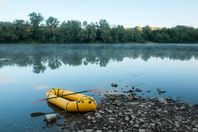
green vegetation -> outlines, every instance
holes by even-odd
[[[0,43],[22,43],[20,42],[29,43],[27,42],[36,43],[94,43],[98,42],[103,43],[121,43],[138,42],[142,43],[146,42],[167,43],[198,43],[198,29],[192,27],[184,26],[178,26],[171,28],[156,28],[147,26],[145,27],[125,28],[121,25],[111,27],[106,20],[100,20],[99,23],[87,23],[86,21],[82,23],[79,21],[65,21],[60,23],[57,18],[51,17],[47,18],[47,19],[43,25],[44,17],[39,13],[32,12],[34,13],[29,14],[30,20],[28,21],[20,20],[16,20],[13,22],[0,22]]]

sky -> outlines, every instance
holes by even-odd
[[[16,19],[20,19],[29,20],[28,14],[34,12],[41,13],[46,20],[50,16],[57,17],[60,21],[75,20],[93,22],[97,22],[101,19],[105,19],[112,25],[124,25],[124,27],[146,26],[147,25],[157,27],[173,27],[177,25],[184,25],[189,26],[198,27],[198,0],[0,0],[0,21],[12,21]]]

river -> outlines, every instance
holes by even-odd
[[[72,44],[68,45],[46,44],[1,44],[0,47],[0,120],[0,131],[54,131],[56,127],[46,128],[42,117],[36,118],[29,117],[32,112],[44,112],[53,111],[53,108],[45,102],[34,104],[30,103],[39,99],[45,98],[45,94],[49,88],[55,87],[59,87],[74,91],[81,91],[87,89],[98,89],[102,96],[107,91],[114,94],[126,91],[133,87],[141,89],[144,92],[138,93],[142,96],[147,97],[157,97],[162,98],[169,97],[193,104],[198,104],[198,45],[194,44],[110,44]],[[167,92],[163,94],[158,94],[157,89],[162,89]],[[85,93],[91,95],[99,101],[99,97],[94,93]],[[111,83],[117,83],[119,87],[115,88],[111,87]]]

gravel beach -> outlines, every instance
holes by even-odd
[[[100,103],[96,111],[87,113],[66,113],[61,115],[64,116],[62,125],[57,123],[57,127],[58,131],[63,132],[77,131],[78,132],[99,132],[114,131],[123,132],[127,131],[132,132],[165,132],[169,131],[194,132],[198,132],[198,105],[187,104],[183,102],[175,100],[168,98],[164,99],[160,98],[161,99],[153,98],[144,98],[140,96],[135,95],[134,93],[129,91],[128,94],[107,94],[102,98]]]

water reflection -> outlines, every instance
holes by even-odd
[[[142,45],[129,44],[123,45],[118,45],[0,45],[0,67],[16,65],[19,66],[33,66],[33,73],[40,73],[44,72],[47,68],[54,69],[58,68],[63,65],[77,66],[80,65],[95,64],[99,65],[104,68],[109,62],[110,60],[115,61],[122,61],[126,57],[135,59],[140,58],[146,61],[150,58],[153,57],[164,59],[165,58],[181,60],[188,60],[192,58],[198,59],[198,46],[196,45],[183,44],[177,45],[166,44],[162,45],[150,44],[142,46]]]

